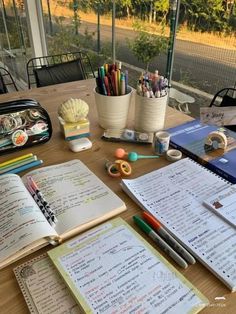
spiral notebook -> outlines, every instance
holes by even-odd
[[[203,201],[217,192],[224,190],[232,184],[188,158],[186,158],[132,180],[124,179],[121,184],[125,192],[145,210],[146,210],[156,217],[166,228],[175,237],[201,262],[225,284],[232,291],[236,291],[236,263],[235,259],[236,251],[236,232],[235,228],[203,205]]]

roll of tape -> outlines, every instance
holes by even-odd
[[[120,160],[116,160],[115,163],[119,165],[119,168],[121,175],[127,176],[131,175],[132,171],[132,169],[130,165],[127,161],[122,160],[118,159]]]
[[[175,161],[180,160],[182,156],[182,152],[178,150],[174,149],[171,149],[167,151],[166,154],[166,159],[169,161]]]
[[[214,131],[210,133],[209,134],[205,141],[205,145],[207,145],[211,147],[211,149],[219,149],[217,148],[226,149],[227,147],[227,138],[225,134],[223,132],[219,131]],[[215,146],[215,142],[217,143]]]
[[[119,168],[119,165],[113,162],[106,161],[108,162],[105,163],[105,167],[108,174],[109,175],[112,177],[120,177],[121,175]]]

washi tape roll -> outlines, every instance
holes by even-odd
[[[167,152],[169,147],[170,135],[168,132],[164,131],[159,131],[154,134],[153,145],[154,153],[158,155],[162,155],[166,153]]]
[[[209,134],[205,141],[205,145],[209,146],[212,150],[220,148],[222,149],[226,149],[227,147],[227,138],[226,136],[223,132],[219,131],[214,131],[210,133]]]
[[[121,175],[119,167],[119,165],[113,162],[106,161],[108,162],[105,163],[105,167],[108,174],[112,177],[120,177]]]
[[[178,150],[174,149],[171,149],[167,151],[166,154],[166,159],[169,161],[176,161],[181,159],[182,157],[182,152]]]
[[[132,169],[130,165],[127,161],[122,160],[118,159],[120,160],[116,160],[115,163],[119,165],[119,168],[121,175],[127,176],[131,175],[132,171]]]

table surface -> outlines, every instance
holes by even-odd
[[[53,134],[49,142],[31,148],[5,155],[0,157],[0,162],[31,152],[35,154],[44,161],[42,166],[46,166],[60,163],[78,158],[82,161],[106,184],[126,203],[128,210],[119,215],[138,231],[131,220],[133,215],[140,212],[140,208],[123,192],[119,184],[120,179],[109,177],[106,173],[104,166],[105,160],[114,160],[114,152],[116,148],[122,147],[129,151],[135,151],[140,154],[144,154],[148,155],[152,154],[152,149],[151,145],[142,145],[130,143],[115,143],[102,140],[103,129],[98,125],[93,92],[95,80],[88,80],[56,85],[35,89],[7,94],[0,96],[0,103],[11,100],[29,98],[37,100],[48,112],[52,120]],[[70,98],[80,98],[87,102],[90,108],[89,112],[90,128],[91,134],[90,139],[93,144],[92,149],[82,152],[74,153],[69,150],[67,143],[60,132],[57,114],[58,106]],[[155,248],[165,257],[193,284],[209,299],[210,305],[201,311],[202,314],[213,313],[211,314],[223,313],[232,314],[236,312],[236,301],[235,294],[230,292],[226,286],[204,267],[198,262],[184,270],[179,267],[164,253],[156,247]],[[5,268],[0,271],[0,313],[18,313],[28,313],[28,309],[14,276],[12,269],[18,265],[46,251],[52,247],[47,247],[36,252]],[[142,159],[132,164],[132,174],[130,178],[134,178],[141,175],[169,164],[164,157],[157,159]],[[166,128],[191,120],[189,116],[168,107],[165,124]],[[133,129],[134,107],[132,102],[127,127]],[[218,297],[224,297],[224,299],[214,299]],[[150,240],[142,234],[148,242]]]

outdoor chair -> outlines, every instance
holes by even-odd
[[[186,113],[184,114],[189,114],[191,113],[189,109],[188,104],[194,103],[195,101],[196,100],[192,97],[184,93],[179,91],[172,87],[170,88],[169,97],[174,99],[175,101],[175,102],[172,106],[180,111]]]
[[[219,106],[223,107],[230,106],[236,106],[236,88],[233,88],[229,87],[231,88],[226,88],[222,89],[215,94],[210,104],[210,108],[212,106]]]
[[[223,107],[227,107],[236,106],[236,88],[230,87],[228,88],[224,88],[217,92],[214,96],[210,104],[210,107],[214,106]],[[228,126],[224,126],[231,130],[236,132],[236,125],[232,125]]]
[[[14,91],[18,91],[18,89],[14,80],[11,74],[8,70],[3,67],[0,67],[0,94],[4,94],[9,92],[13,90]]]
[[[69,82],[91,78],[95,76],[89,57],[86,52],[79,51],[77,52],[72,52],[54,55],[44,56],[30,59],[27,63],[27,70],[28,86],[29,88],[36,87],[40,87],[57,84]]]

